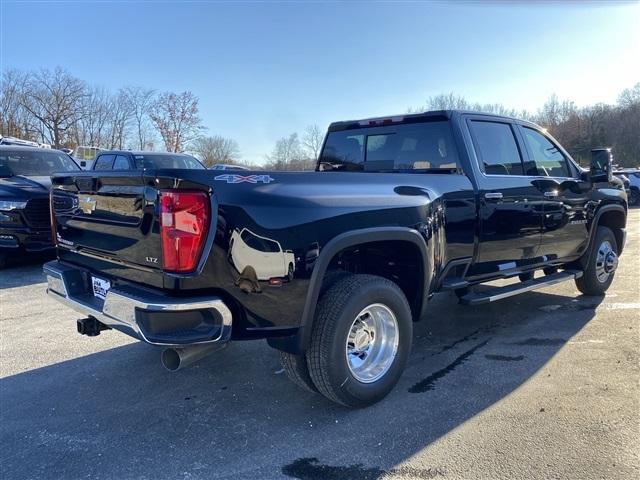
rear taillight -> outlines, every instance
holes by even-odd
[[[203,192],[199,192],[172,190],[161,190],[160,195],[160,222],[162,245],[162,260],[163,270],[176,273],[183,273],[195,270],[204,246],[210,219],[210,207],[208,195]]]

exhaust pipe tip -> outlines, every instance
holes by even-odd
[[[210,344],[193,345],[175,348],[165,348],[161,355],[161,362],[165,369],[172,372],[178,371],[215,352],[224,348],[227,343],[214,343]]]
[[[161,357],[161,362],[164,368],[169,371],[174,372],[180,370],[181,366],[181,362],[180,355],[176,349],[172,348],[167,348],[162,351]]]

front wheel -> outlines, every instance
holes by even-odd
[[[370,275],[347,275],[334,283],[323,295],[318,303],[307,360],[310,374],[314,384],[321,393],[331,400],[349,407],[364,407],[379,401],[390,392],[400,378],[410,352],[412,336],[412,319],[409,305],[401,289],[394,283],[384,278]]]
[[[592,247],[582,277],[575,279],[577,288],[585,295],[599,296],[604,294],[611,284],[618,264],[617,247],[616,239],[611,229],[603,226],[598,226]]]

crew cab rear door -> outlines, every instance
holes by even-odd
[[[543,211],[543,193],[532,180],[536,178],[529,176],[519,132],[516,125],[507,119],[478,115],[467,116],[466,124],[470,134],[477,163],[477,180],[479,192],[479,244],[473,274],[507,272],[535,262],[540,243]]]

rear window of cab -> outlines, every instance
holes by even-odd
[[[330,132],[319,160],[319,170],[324,171],[403,172],[455,172],[461,169],[449,122],[445,121],[428,122],[379,127],[371,127]]]
[[[139,170],[146,169],[205,169],[204,165],[192,156],[183,154],[133,154],[134,168]],[[96,160],[93,170],[123,170],[131,168],[128,160],[125,155],[107,154],[101,154]]]

